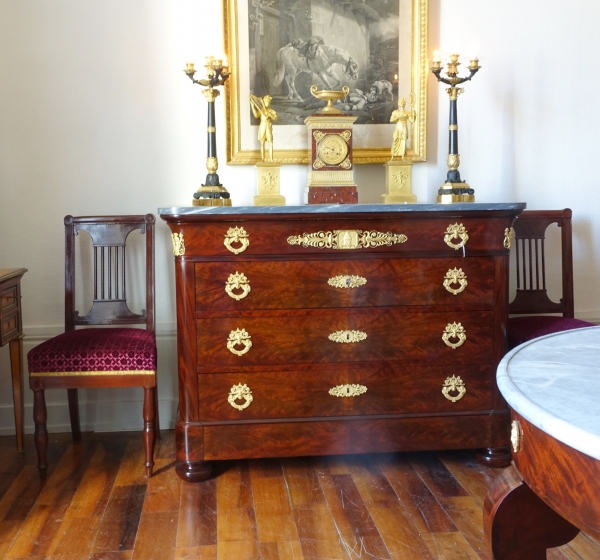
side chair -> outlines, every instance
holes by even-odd
[[[574,318],[574,305],[571,208],[561,210],[526,210],[516,220],[513,226],[515,235],[516,277],[517,286],[516,295],[513,301],[509,303],[509,315],[525,315],[527,316],[511,317],[508,322],[508,344],[511,349],[531,339],[551,333],[596,325],[592,323]],[[547,295],[546,278],[546,250],[545,239],[547,227],[556,223],[561,231],[562,295],[559,302],[552,301]]]
[[[38,467],[41,480],[46,478],[48,434],[46,426],[47,417],[45,389],[67,388],[72,435],[75,442],[81,439],[77,389],[113,387],[144,387],[143,407],[145,464],[147,478],[152,476],[155,438],[159,435],[156,384],[157,355],[155,334],[154,216],[149,214],[129,216],[65,217],[65,332],[46,341],[31,350],[27,355],[30,387],[34,393],[33,411],[35,426],[34,440],[38,456]],[[145,265],[142,272],[145,276],[145,309],[139,314],[132,312],[127,304],[127,281],[128,264],[133,258],[131,243],[126,243],[129,234],[137,230],[145,236]],[[93,282],[93,303],[90,310],[82,316],[76,309],[75,287],[76,243],[75,236],[84,231],[91,237],[93,248],[91,253],[90,278]],[[131,328],[130,325],[144,325],[144,328]],[[81,268],[86,269],[86,261]]]

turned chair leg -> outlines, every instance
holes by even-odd
[[[155,414],[155,434],[157,439],[161,439],[160,428],[159,413],[159,409],[158,394],[157,387],[154,387],[154,392]]]
[[[144,399],[143,408],[144,428],[143,435],[145,455],[145,459],[146,477],[151,478],[154,464],[153,457],[156,434],[155,428],[156,408],[156,387],[144,387]]]
[[[38,457],[38,469],[41,480],[46,480],[47,464],[47,457],[48,435],[46,424],[47,420],[47,413],[44,390],[42,389],[34,389],[33,413],[35,426],[34,441]]]
[[[77,389],[68,389],[68,398],[69,410],[73,441],[81,441],[81,435],[79,413],[78,398],[78,394]]]

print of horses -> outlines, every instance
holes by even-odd
[[[314,58],[310,59],[302,55],[291,43],[279,49],[277,56],[277,71],[273,83],[274,87],[280,85],[284,78],[288,87],[288,99],[302,100],[294,85],[297,75],[303,72],[315,74],[319,77],[328,89],[333,89],[341,84],[333,69],[334,64],[339,64],[343,69],[344,74],[348,79],[353,81],[358,78],[358,62],[350,56],[348,52],[338,47],[327,45],[320,45]]]

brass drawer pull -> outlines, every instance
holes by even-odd
[[[367,283],[366,279],[362,277],[354,275],[340,275],[328,279],[328,285],[337,288],[347,289],[356,288],[362,286]]]
[[[465,246],[469,238],[466,228],[461,224],[456,223],[452,225],[449,225],[445,233],[444,238],[445,243],[450,247],[457,250]],[[460,243],[454,243],[452,240],[455,239],[460,239]]]
[[[407,241],[407,236],[403,234],[396,234],[388,232],[353,230],[335,230],[326,232],[322,231],[314,233],[304,233],[301,235],[287,237],[288,244],[293,245],[300,245],[305,248],[312,247],[322,249],[337,249],[341,250],[350,249],[379,247],[383,245],[390,246],[394,244],[403,243]]]
[[[442,391],[443,395],[452,402],[455,402],[463,398],[466,393],[466,389],[465,385],[460,376],[454,376],[446,378]],[[455,397],[449,394],[449,392],[458,393]]]
[[[346,384],[333,387],[329,390],[329,394],[336,397],[352,397],[361,395],[367,392],[367,387],[363,385],[357,384]]]
[[[236,329],[235,331],[231,331],[228,338],[227,344],[227,348],[233,353],[239,356],[246,354],[252,346],[251,336],[243,329]],[[242,345],[245,347],[241,350],[237,350],[235,347],[238,345]]]
[[[449,269],[444,278],[443,285],[447,290],[449,292],[455,295],[464,291],[468,284],[466,274],[460,269],[455,268],[453,269]],[[452,284],[457,284],[460,286],[457,288],[452,288]]]
[[[361,331],[355,330],[342,330],[331,333],[329,336],[328,339],[337,343],[354,343],[362,341],[367,338],[367,334]]]
[[[466,332],[463,326],[459,323],[453,323],[447,325],[442,336],[442,340],[443,340],[445,344],[453,349],[460,347],[466,340]],[[452,338],[457,338],[458,342],[454,343],[449,340]]]
[[[230,274],[227,281],[225,285],[225,290],[228,295],[232,298],[238,301],[246,297],[250,293],[251,289],[249,282],[247,278],[243,273],[238,273],[236,270],[235,274]],[[242,293],[234,293],[234,290],[242,290]]]
[[[231,406],[241,411],[250,406],[253,400],[252,392],[249,387],[245,384],[239,384],[232,386],[228,397],[228,401]],[[236,401],[240,399],[246,401],[240,405]]]
[[[234,227],[228,229],[227,233],[225,236],[224,244],[228,250],[235,254],[243,253],[247,248],[249,246],[250,242],[248,234],[243,227]],[[233,247],[232,243],[241,244],[241,247]]]
[[[518,453],[522,449],[523,441],[523,434],[521,426],[519,420],[513,420],[511,424],[511,433],[510,437],[512,448],[514,453]]]

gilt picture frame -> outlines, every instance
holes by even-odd
[[[397,109],[399,98],[403,98],[415,108],[416,118],[410,129],[406,161],[425,161],[426,153],[428,64],[427,59],[427,0],[269,0],[223,0],[225,51],[229,58],[231,75],[226,85],[227,164],[251,165],[260,161],[260,145],[257,137],[259,121],[252,115],[249,98],[251,94],[261,97],[269,94],[280,121],[273,123],[274,161],[283,164],[303,164],[309,161],[308,132],[303,120],[320,109],[319,101],[310,94],[310,85],[317,85],[319,89],[341,89],[346,84],[352,91],[337,106],[342,112],[358,117],[354,126],[354,163],[381,163],[389,160],[394,127],[389,121],[392,110]]]

